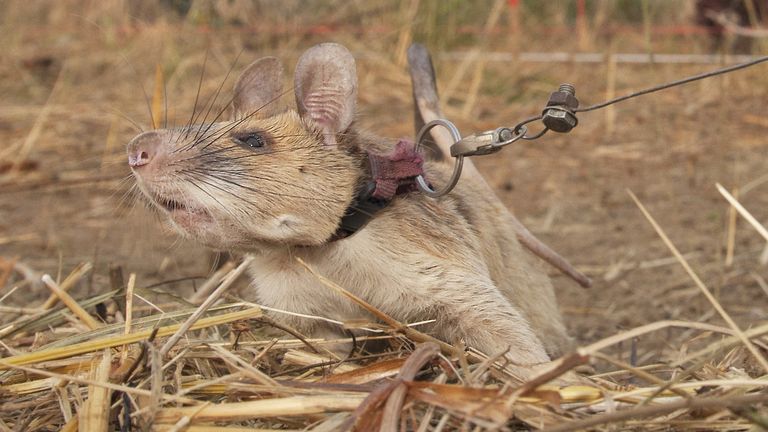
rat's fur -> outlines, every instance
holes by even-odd
[[[459,339],[491,355],[509,349],[508,358],[518,364],[537,364],[559,355],[571,344],[558,311],[551,282],[535,257],[522,248],[513,229],[513,218],[480,178],[464,177],[452,193],[435,200],[417,192],[398,197],[355,235],[338,241],[329,242],[366,173],[364,151],[391,152],[394,142],[359,132],[353,122],[357,84],[353,59],[346,49],[336,44],[321,44],[305,53],[296,69],[297,111],[280,112],[272,108],[280,94],[281,68],[276,59],[268,58],[252,64],[238,80],[234,105],[237,120],[181,129],[151,131],[138,136],[128,144],[129,160],[139,187],[170,219],[180,232],[216,249],[236,250],[254,255],[251,271],[254,300],[270,307],[344,321],[371,318],[366,312],[321,284],[294,260],[297,256],[324,275],[403,323],[435,319],[428,331],[450,343]],[[307,334],[328,336],[342,331],[312,320],[280,314],[277,318]],[[436,184],[445,184],[452,167],[433,160],[424,164],[427,177]],[[265,147],[251,148],[232,138],[256,133],[264,139]]]

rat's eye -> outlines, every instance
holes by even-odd
[[[242,133],[233,136],[233,140],[239,144],[247,146],[253,148],[261,148],[265,146],[266,142],[265,137],[258,133]]]

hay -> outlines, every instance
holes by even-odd
[[[370,339],[386,340],[390,346],[383,353],[357,354],[341,360],[323,354],[325,345],[341,342],[315,339],[279,339],[259,334],[253,326],[263,312],[253,304],[233,303],[166,314],[154,313],[132,321],[130,333],[125,334],[125,324],[101,325],[87,332],[38,347],[27,347],[26,322],[71,309],[88,309],[68,304],[44,314],[29,314],[4,327],[3,345],[20,354],[0,359],[0,423],[5,431],[34,426],[34,430],[105,430],[134,425],[160,431],[251,430],[452,430],[470,427],[483,430],[523,426],[565,431],[611,424],[630,428],[743,430],[767,424],[757,408],[768,402],[768,380],[752,377],[741,368],[754,360],[742,340],[753,340],[755,349],[765,349],[764,335],[768,334],[768,323],[742,332],[706,324],[675,321],[654,323],[606,338],[553,362],[539,377],[523,384],[506,363],[473,351],[434,341],[414,328],[405,327],[358,299],[371,312],[392,326],[382,335],[356,337],[358,345]],[[703,348],[675,361],[644,366],[626,364],[605,352],[620,342],[674,327],[696,329],[693,339],[707,342]],[[55,333],[67,334],[66,329],[82,329],[79,319],[58,320]],[[575,373],[587,362],[612,366],[610,372]],[[241,274],[241,265],[219,280],[219,292]],[[92,267],[83,264],[72,273],[79,276]],[[317,275],[331,289],[346,290]],[[113,292],[112,298],[126,300]]]

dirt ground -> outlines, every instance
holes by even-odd
[[[185,123],[193,103],[204,57],[209,56],[200,94],[207,99],[224,83],[216,108],[225,105],[234,77],[224,78],[231,66],[234,75],[258,56],[278,55],[291,66],[302,50],[319,41],[334,40],[347,44],[359,58],[361,125],[387,137],[413,136],[409,81],[405,67],[396,59],[400,30],[350,33],[342,29],[323,34],[267,33],[241,26],[198,27],[171,17],[126,19],[109,8],[85,13],[22,11],[16,3],[15,18],[4,18],[0,69],[0,259],[18,261],[34,272],[65,276],[77,263],[88,261],[96,265],[92,277],[74,291],[80,297],[108,290],[108,266],[121,265],[126,273],[136,273],[140,287],[167,280],[162,289],[186,293],[211,271],[210,254],[201,246],[181,240],[127,193],[130,183],[123,147],[137,131],[132,122],[148,128],[149,116],[142,86],[152,99],[156,64],[164,71],[170,122]],[[744,328],[767,318],[768,292],[763,285],[768,273],[759,259],[766,242],[741,217],[736,220],[734,264],[725,266],[729,207],[714,187],[716,182],[741,191],[740,200],[760,222],[768,219],[767,119],[764,105],[768,95],[765,65],[626,102],[610,110],[581,114],[579,127],[568,135],[549,134],[539,140],[511,146],[495,156],[474,159],[502,199],[533,232],[594,279],[594,286],[587,290],[552,272],[568,328],[584,344],[632,327],[664,319],[681,319],[722,324],[722,320],[652,229],[628,194],[631,190],[642,201],[736,322]],[[711,68],[717,65],[597,64],[484,62],[475,103],[470,107],[474,74],[484,55],[465,65],[434,50],[445,111],[465,133],[508,125],[540,111],[549,93],[561,82],[573,82],[583,105]],[[647,47],[640,29],[616,37],[613,49],[640,52],[702,53],[708,45],[705,37],[655,38]],[[519,40],[506,33],[474,48],[485,50],[524,46],[525,51],[565,51],[579,49],[565,36],[548,37],[544,31]],[[643,337],[637,344],[639,363],[657,358],[660,348],[680,345],[689,334],[675,331]],[[49,295],[41,287],[25,286],[2,299],[2,306],[32,306]],[[0,298],[11,292],[12,281],[0,287]],[[598,42],[593,50],[607,52],[609,48]],[[15,315],[5,312],[0,322],[8,322]]]

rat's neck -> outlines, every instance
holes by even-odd
[[[330,238],[330,242],[337,241],[352,236],[360,230],[382,210],[388,206],[397,196],[417,191],[416,178],[424,174],[423,167],[423,158],[416,152],[414,144],[408,140],[400,140],[395,146],[393,151],[383,155],[373,151],[366,151],[365,165],[361,172],[366,174],[360,176],[356,194],[340,221],[337,230]]]

